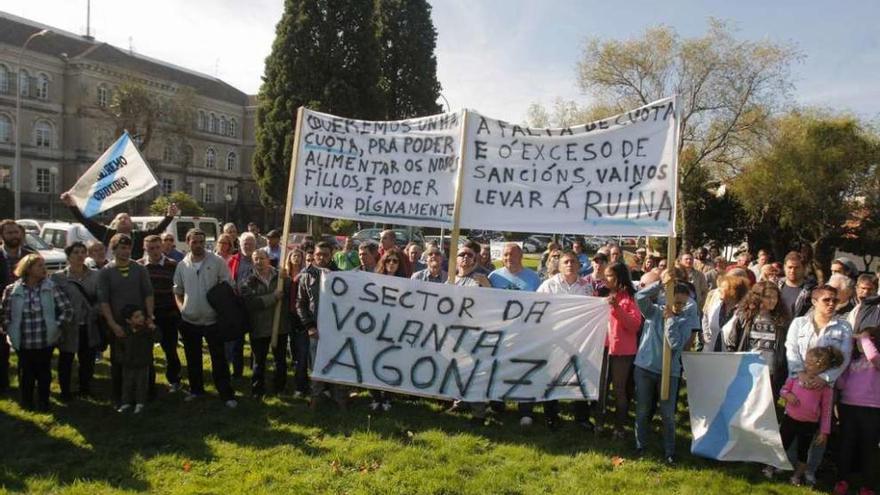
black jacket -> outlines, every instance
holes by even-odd
[[[320,284],[323,272],[322,270],[313,266],[309,266],[301,272],[299,278],[297,304],[296,311],[300,318],[303,328],[307,329],[317,326],[317,312],[319,305],[319,300]],[[334,271],[331,266],[327,271]]]
[[[103,225],[91,219],[85,217],[79,209],[75,206],[69,206],[69,209],[76,220],[82,224],[93,236],[109,248],[109,240],[118,232],[114,229]],[[132,250],[131,259],[136,260],[140,259],[144,256],[143,242],[146,237],[150,235],[157,235],[163,233],[174,218],[167,215],[157,226],[150,230],[142,231],[133,230],[130,235],[132,238]]]
[[[812,308],[812,301],[811,297],[812,291],[817,285],[815,281],[810,279],[805,279],[800,286],[800,292],[798,295],[793,313],[788,316],[792,319],[803,316]],[[781,291],[785,284],[785,279],[779,281],[778,287]]]
[[[857,316],[853,330],[853,334],[859,333],[866,328],[880,326],[880,295],[865,298],[861,303],[860,309]]]
[[[208,291],[207,296],[208,302],[218,315],[217,325],[221,336],[222,336],[225,342],[236,340],[242,337],[247,324],[247,314],[242,301],[230,284],[222,282],[217,284]]]

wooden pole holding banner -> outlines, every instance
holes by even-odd
[[[287,246],[292,218],[293,217],[292,206],[294,194],[295,178],[299,152],[300,135],[303,119],[304,107],[299,107],[296,121],[288,186],[281,244],[281,251],[278,265],[279,275],[276,290],[283,289],[284,279],[280,276],[282,270],[286,268]],[[282,302],[278,301],[275,307],[272,330],[271,345],[273,348],[277,346],[281,318]]]
[[[670,396],[672,352],[669,342],[665,336],[666,330],[665,326],[666,322],[664,316],[664,325],[660,400],[668,400]],[[675,194],[673,204],[672,224],[674,228],[677,217],[678,163],[679,132],[680,120],[680,111],[679,104],[676,97],[674,113],[675,117],[674,142],[675,152],[673,156],[674,162],[672,167],[675,172]],[[676,243],[676,235],[668,236],[667,257],[667,270],[674,274],[674,268],[677,256]],[[676,281],[673,275],[665,287],[666,295],[666,307],[670,307],[674,300],[674,289]]]
[[[460,137],[460,143],[457,174],[455,188],[455,193],[453,215],[453,224],[451,233],[449,253],[447,254],[448,260],[448,283],[453,285],[456,281],[456,272],[457,268],[456,263],[458,242],[460,230],[461,203],[464,169],[464,156],[466,152],[467,121],[468,113],[466,108],[462,114],[462,121]],[[441,248],[443,242],[441,236]]]

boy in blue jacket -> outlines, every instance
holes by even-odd
[[[691,335],[692,330],[701,326],[695,302],[690,297],[689,286],[675,282],[673,304],[657,304],[657,298],[662,292],[670,275],[666,270],[659,281],[657,274],[647,274],[642,280],[647,286],[636,294],[636,301],[645,320],[635,361],[634,373],[636,406],[635,434],[637,454],[641,455],[646,447],[650,421],[658,401],[663,424],[663,436],[664,456],[667,463],[675,463],[675,414],[681,368],[680,355]],[[664,338],[672,350],[669,399],[659,401],[662,367],[662,357]]]

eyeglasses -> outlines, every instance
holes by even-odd
[[[473,253],[469,252],[461,252],[457,254],[457,257],[461,258],[464,257],[470,258],[474,258],[475,256]]]

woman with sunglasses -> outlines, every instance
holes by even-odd
[[[811,291],[812,308],[803,316],[794,318],[788,330],[785,345],[789,377],[797,377],[803,388],[812,389],[832,385],[844,370],[848,367],[852,352],[852,329],[846,319],[835,315],[835,309],[838,303],[838,290],[830,285],[821,285]],[[825,371],[815,376],[807,375],[805,365],[807,352],[814,347],[825,347],[827,346],[836,347],[844,356],[843,364]],[[824,454],[825,446],[813,444],[808,455],[808,468],[803,479],[811,486],[816,482],[815,474]],[[794,444],[791,449],[797,448]]]
[[[379,274],[400,277],[407,277],[402,261],[403,255],[395,248],[384,252],[376,265],[375,272]],[[390,398],[386,392],[379,390],[370,389],[371,402],[369,406],[372,411],[389,411],[392,406]]]

